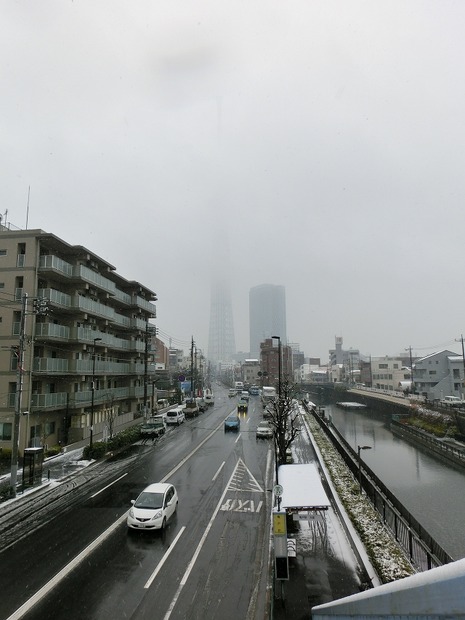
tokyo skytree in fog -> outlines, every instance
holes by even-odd
[[[234,328],[231,299],[230,289],[224,280],[216,278],[212,281],[211,290],[211,301],[208,350],[208,358],[212,363],[217,364],[220,362],[231,362],[236,351]]]

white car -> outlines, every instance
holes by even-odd
[[[259,423],[256,430],[256,437],[257,439],[264,438],[272,438],[273,436],[273,431],[271,426],[268,421],[264,420]]]
[[[175,514],[178,504],[178,496],[175,488],[172,484],[166,483],[154,483],[145,488],[136,499],[131,501],[132,506],[128,513],[127,520],[127,524],[128,528],[136,530],[147,530],[164,529],[170,518]]]
[[[178,408],[171,410],[166,413],[165,422],[168,425],[175,425],[173,424],[179,425],[185,421],[185,413],[183,408],[179,407]]]

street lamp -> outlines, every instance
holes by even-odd
[[[278,395],[279,401],[281,398],[281,340],[280,336],[271,336],[272,339],[274,339],[278,340]]]
[[[93,434],[94,412],[94,404],[95,382],[95,346],[96,342],[101,341],[103,338],[94,338],[93,341],[92,372],[91,395],[91,407],[90,430],[90,436],[89,447],[91,451],[93,442]]]
[[[372,447],[370,446],[360,446],[360,444],[357,448],[358,454],[358,463],[359,479],[359,483],[360,495],[362,491],[361,474],[361,450],[365,450],[372,449]]]

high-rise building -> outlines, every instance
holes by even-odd
[[[52,234],[39,230],[11,230],[0,224],[0,256],[2,309],[0,319],[0,338],[4,352],[0,368],[0,447],[11,447],[18,436],[20,454],[26,447],[63,445],[85,440],[91,443],[93,439],[118,430],[120,425],[142,415],[150,401],[150,389],[154,379],[148,345],[156,327],[148,322],[156,316],[155,293],[139,282],[127,280],[117,273],[113,266],[83,246],[71,245]]]
[[[264,284],[251,288],[249,294],[249,311],[250,333],[250,353],[251,357],[260,358],[260,343],[273,336],[279,336],[283,345],[287,343],[286,318],[285,287],[281,285]]]
[[[208,349],[208,358],[213,364],[217,365],[221,362],[231,362],[235,353],[235,339],[230,289],[223,280],[218,279],[213,282],[211,289],[211,302]]]

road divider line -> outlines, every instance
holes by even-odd
[[[239,433],[235,441],[236,444],[239,440],[241,436],[241,433]]]
[[[220,422],[220,423],[202,442],[183,459],[169,472],[164,476],[160,482],[165,482],[181,467],[209,440],[222,426],[224,422]]]
[[[27,613],[59,583],[63,579],[73,570],[107,538],[117,529],[117,527],[127,519],[127,510],[123,515],[116,520],[113,524],[91,543],[30,598],[10,616],[5,620],[19,620]],[[170,477],[196,453],[223,425],[223,420],[202,442],[160,481],[164,482]],[[127,473],[105,487],[91,497],[92,498],[128,474]]]
[[[165,554],[149,578],[144,586],[145,589],[149,588],[156,576],[163,566],[166,561],[173,550],[180,537],[187,527],[183,526],[171,544],[168,550]]]
[[[52,591],[55,586],[71,572],[107,538],[114,532],[118,526],[126,520],[127,516],[127,511],[97,538],[90,544],[70,562],[39,590],[11,615],[6,620],[19,620],[28,612],[43,598]]]
[[[225,464],[225,461],[222,462],[222,463],[215,474],[212,479],[212,482],[214,482],[223,468]]]
[[[182,578],[179,586],[174,596],[170,606],[163,620],[169,620],[169,619],[183,588],[186,583],[198,557],[215,519],[223,503],[225,496],[237,470],[239,461],[232,473],[230,478],[216,507],[209,522],[192,558]]]
[[[123,474],[123,475],[116,479],[111,483],[107,485],[94,494],[90,496],[90,499],[93,499],[105,490],[113,485],[123,478],[129,474],[127,473]]]

